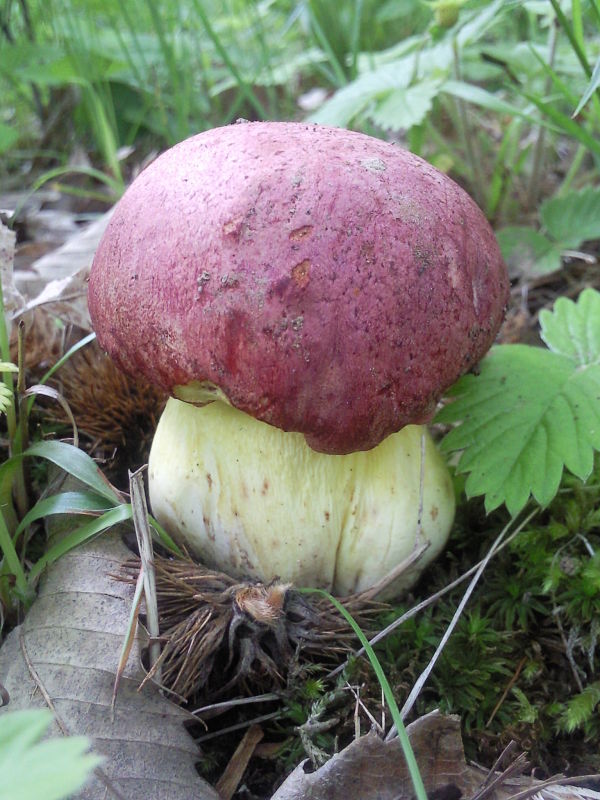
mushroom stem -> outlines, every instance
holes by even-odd
[[[325,588],[340,596],[369,590],[414,552],[419,532],[422,436],[425,431],[425,462],[422,483],[422,543],[430,543],[422,557],[385,589],[384,596],[391,597],[415,582],[424,567],[443,549],[454,517],[454,495],[449,473],[428,432],[421,426],[411,425],[390,436],[373,449],[342,455],[328,455],[311,450],[301,433],[284,432],[219,401],[198,407],[170,398],[158,426],[149,460],[150,501],[155,517],[199,559],[234,576],[249,577],[268,582],[276,577],[297,585]]]

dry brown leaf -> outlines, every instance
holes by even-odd
[[[273,796],[272,800],[347,800],[354,797],[363,800],[411,800],[415,795],[400,743],[397,739],[386,742],[373,732],[354,741],[315,772],[308,774],[304,771],[305,761],[296,768]],[[467,772],[460,731],[460,720],[456,716],[443,716],[437,712],[432,712],[411,724],[407,729],[423,779],[427,793],[446,791],[439,796],[460,797],[466,785]]]
[[[113,715],[111,711],[112,686],[130,610],[131,592],[129,585],[113,581],[110,577],[131,554],[123,545],[117,532],[103,535],[60,558],[48,571],[41,585],[39,595],[22,625],[10,633],[0,650],[0,682],[10,694],[10,703],[0,709],[0,713],[21,708],[48,706],[56,713],[52,733],[82,734],[91,738],[93,750],[106,759],[74,800],[190,800],[218,800],[217,792],[198,776],[195,765],[199,758],[199,750],[183,726],[192,716],[167,700],[150,684],[140,693],[138,687],[144,675],[140,662],[140,652],[146,641],[140,632],[134,646],[135,653],[123,675]],[[54,535],[63,537],[78,521],[71,518]]]
[[[23,278],[27,283],[27,291],[30,299],[27,304],[27,311],[41,306],[67,323],[75,325],[85,330],[91,330],[91,324],[87,307],[87,282],[89,271],[96,249],[113,212],[109,211],[81,231],[74,235],[60,247],[36,260]]]

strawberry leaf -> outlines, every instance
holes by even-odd
[[[505,503],[512,515],[519,512],[532,494],[540,505],[546,506],[557,493],[565,466],[580,479],[585,480],[593,469],[594,450],[600,450],[600,294],[589,288],[582,293],[577,303],[564,298],[557,301],[554,312],[542,312],[542,334],[549,349],[518,345],[496,346],[482,362],[480,376],[468,375],[460,379],[450,392],[454,399],[438,414],[437,421],[445,423],[460,423],[448,433],[441,444],[444,452],[461,451],[457,471],[468,474],[465,487],[468,496],[485,495],[486,510],[490,511]]]

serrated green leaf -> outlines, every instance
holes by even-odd
[[[412,59],[405,59],[400,62],[385,65],[377,69],[359,76],[356,80],[339,90],[313,114],[309,117],[311,121],[321,124],[340,126],[347,126],[351,120],[363,112],[370,103],[388,94],[394,89],[406,87],[410,84],[413,71]]]
[[[521,226],[509,226],[497,232],[497,237],[504,259],[512,273],[529,276],[551,273],[561,268],[561,248],[542,234],[532,228]]]
[[[580,366],[596,364],[600,364],[600,293],[592,289],[585,289],[580,295],[576,303],[567,298],[558,298],[552,312],[543,309],[540,313],[541,337],[551,351],[567,356]]]
[[[394,89],[379,103],[367,113],[368,118],[375,124],[386,130],[397,131],[410,129],[415,125],[420,124],[431,109],[434,99],[438,94],[443,83],[442,80],[421,81],[413,86]]]
[[[39,800],[41,791],[45,800],[60,800],[69,796],[83,785],[91,770],[100,763],[102,759],[88,752],[89,740],[84,737],[62,737],[43,741],[39,740],[52,721],[51,712],[43,710],[27,710],[5,714],[2,718],[0,741],[0,800]]]
[[[581,479],[586,479],[592,471],[594,449],[600,449],[600,366],[596,364],[583,365],[560,353],[523,345],[496,346],[482,363],[480,376],[466,375],[456,384],[451,394],[457,398],[437,415],[441,423],[462,423],[448,433],[441,445],[445,452],[462,450],[457,469],[469,473],[465,487],[468,496],[484,494],[486,509],[490,511],[504,503],[512,514],[519,513],[531,494],[543,507],[550,502],[558,490],[564,466]]]
[[[563,248],[568,247],[577,248],[583,241],[600,238],[600,187],[584,189],[578,192],[573,192],[545,201],[540,208],[540,219],[550,236],[560,243]]]

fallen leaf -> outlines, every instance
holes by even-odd
[[[43,307],[67,323],[76,325],[84,330],[91,330],[91,323],[87,306],[87,282],[92,261],[99,242],[113,212],[109,211],[69,239],[63,245],[35,261],[26,273],[20,273],[20,279],[26,282],[28,299],[26,310]]]
[[[363,800],[411,800],[415,795],[399,739],[386,742],[373,732],[354,741],[314,773],[305,773],[306,760],[296,768],[273,796],[271,800],[347,800],[354,797]],[[443,716],[436,711],[421,718],[408,726],[407,730],[428,795],[434,791],[439,798],[462,797],[467,773],[460,731],[460,719],[454,716]]]
[[[111,707],[113,682],[131,606],[131,588],[110,578],[131,555],[122,543],[117,531],[101,536],[63,556],[48,571],[41,583],[39,595],[22,625],[10,633],[0,650],[0,682],[9,694],[10,702],[0,708],[0,716],[6,711],[36,707],[50,707],[55,715],[52,735],[73,734],[89,736],[93,751],[105,757],[103,764],[73,800],[190,800],[218,800],[217,792],[198,776],[195,765],[199,758],[198,748],[183,726],[192,716],[162,696],[153,684],[147,684],[141,693],[138,688],[144,676],[139,654],[147,642],[143,632],[139,630],[134,645],[134,654],[123,674],[113,714]],[[73,530],[73,517],[66,517],[53,532],[53,541]]]

